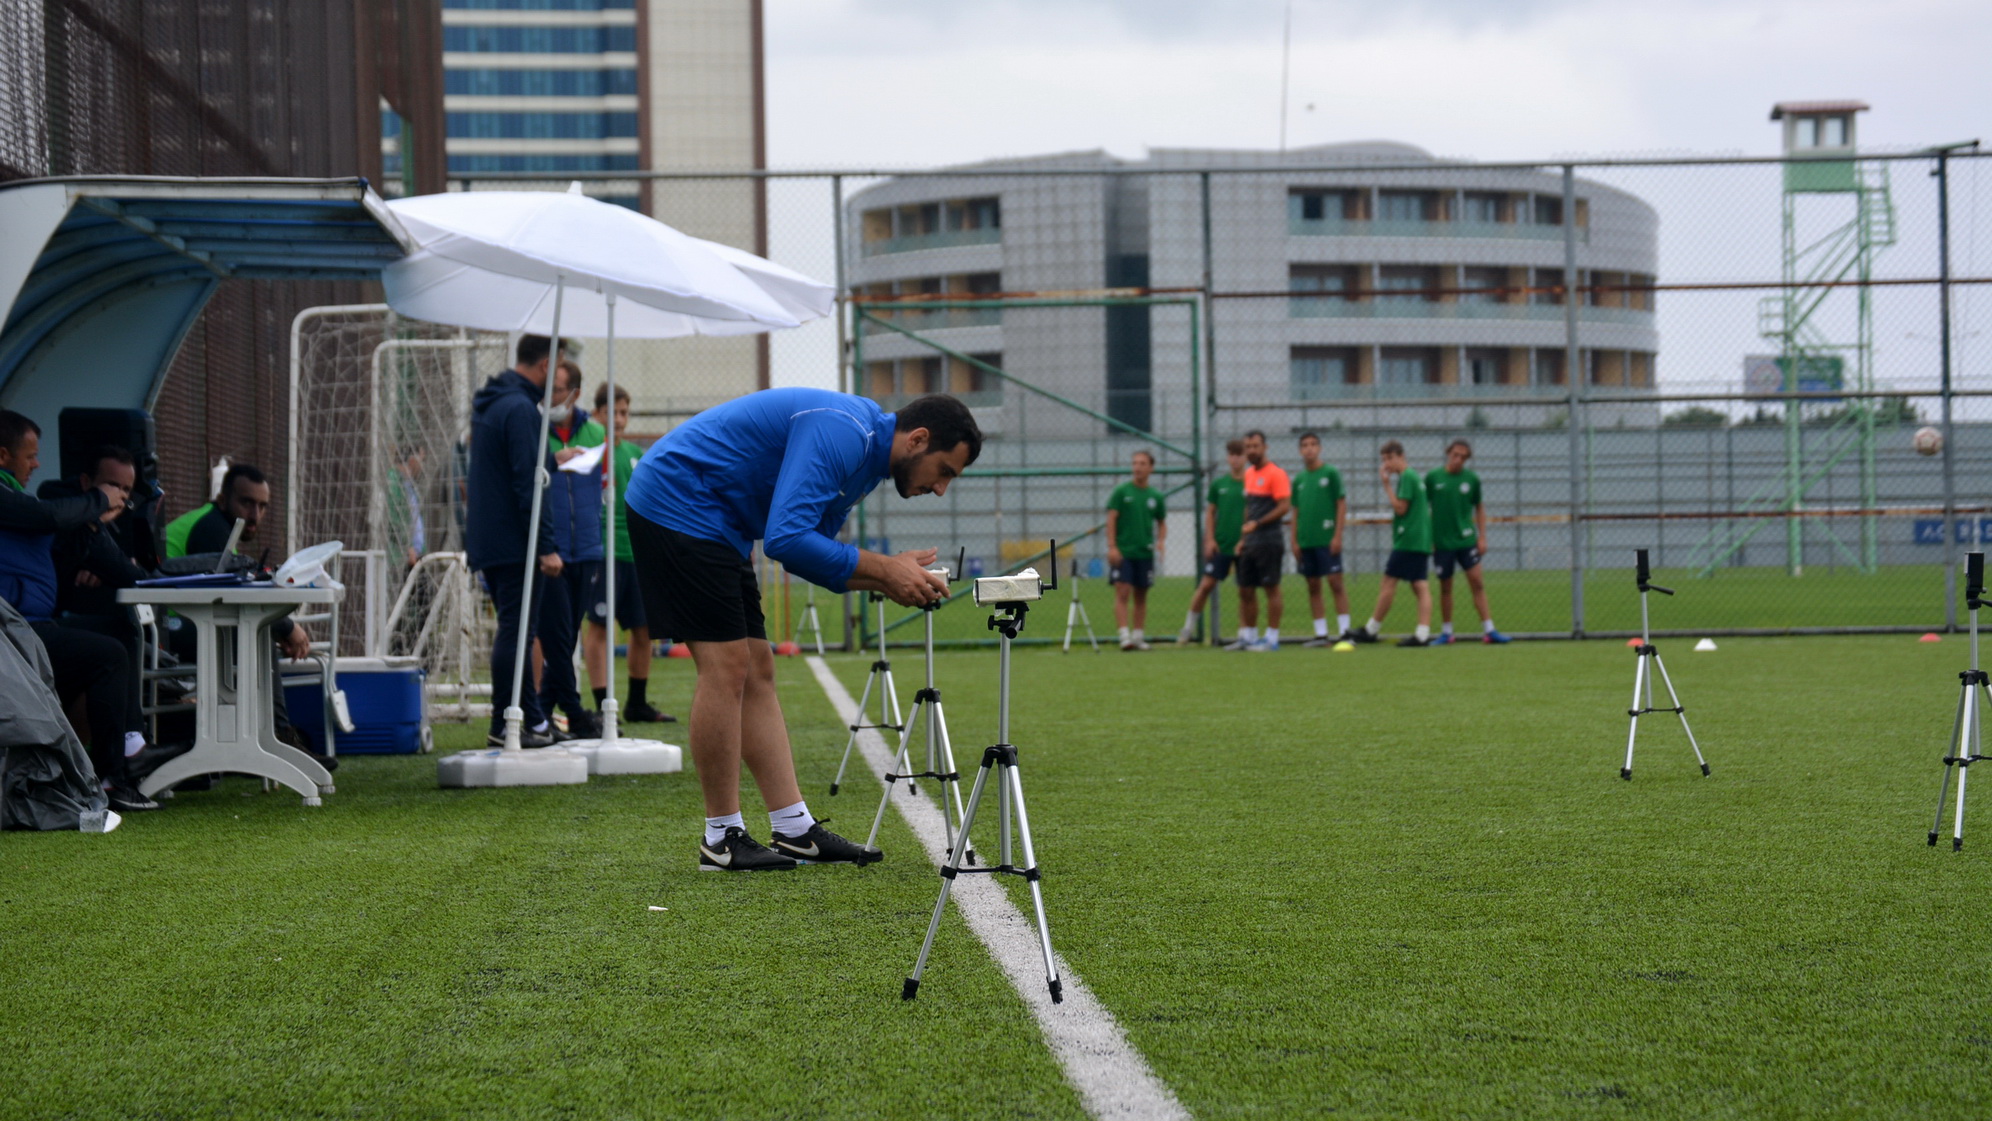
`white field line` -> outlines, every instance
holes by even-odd
[[[1038,1022],[1054,1054],[1091,1115],[1103,1119],[1186,1119],[1190,1116],[1125,1037],[1111,1013],[1102,1006],[1060,955],[1057,960],[1064,1001],[1054,1005],[1049,996],[1035,923],[1014,906],[992,876],[957,876],[950,900],[1008,978]],[[929,861],[937,870],[945,859],[946,837],[942,812],[934,801],[902,795],[892,801],[924,847]],[[858,723],[856,702],[820,657],[805,659],[844,724]],[[861,731],[858,743],[868,767],[880,782],[893,761],[893,751],[875,730]],[[980,749],[957,750],[955,762],[967,785],[982,759]],[[904,952],[909,973],[924,931],[909,930]],[[987,791],[977,826],[993,823],[994,791]],[[1056,941],[1056,889],[1052,886],[1047,908]],[[992,829],[978,828],[978,834],[992,834]]]

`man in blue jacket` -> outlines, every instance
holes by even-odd
[[[652,631],[689,645],[698,675],[687,732],[708,815],[698,857],[701,870],[751,871],[795,868],[797,861],[869,864],[882,858],[879,849],[840,838],[811,817],[797,784],[750,552],[755,541],[790,572],[833,591],[876,591],[904,606],[923,606],[945,596],[946,580],[927,571],[938,555],[931,549],[884,556],[835,540],[848,511],[888,476],[902,497],[939,494],[979,455],[983,436],[966,405],[947,395],[922,396],[890,415],[868,399],[823,390],[788,388],[757,392],[701,413],[660,440],[638,462],[626,492],[632,550]],[[744,760],[769,811],[772,850],[748,836],[740,809],[739,772]]]
[[[533,642],[533,619],[521,620],[519,608],[527,580],[534,580],[533,603],[540,603],[545,578],[558,578],[563,566],[548,520],[543,516],[531,551],[537,562],[526,564],[531,505],[543,466],[550,470],[552,462],[539,460],[541,429],[545,423],[540,406],[554,354],[550,338],[525,334],[516,345],[516,366],[489,379],[474,396],[465,539],[468,566],[481,574],[497,610],[498,624],[492,651],[493,720],[489,740],[491,746],[503,746],[504,710],[513,704],[512,681],[516,644]],[[547,747],[556,739],[529,680],[516,700],[524,715],[520,744],[526,747]]]

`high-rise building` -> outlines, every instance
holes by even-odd
[[[526,173],[649,171],[737,172],[765,166],[760,0],[442,0],[446,143],[451,180],[470,189],[564,188],[561,180],[522,184],[505,178]],[[636,427],[653,431],[681,415],[767,384],[766,341],[750,338],[674,340],[667,344],[618,344],[618,378],[632,389],[638,414],[661,422]],[[589,178],[583,188],[594,197],[641,210],[685,232],[759,253],[766,252],[765,194],[759,180],[660,180]],[[391,170],[398,132],[419,126],[384,113],[383,144]]]

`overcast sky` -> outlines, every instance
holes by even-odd
[[[1479,159],[1523,159],[1574,154],[1772,153],[1779,139],[1766,113],[1779,100],[1857,97],[1875,106],[1862,125],[1865,144],[1895,148],[1972,138],[1986,132],[1992,95],[1992,5],[1980,0],[1590,0],[1293,0],[1288,142],[1293,145],[1371,138],[1401,139],[1442,155]],[[1133,157],[1149,146],[1277,147],[1279,138],[1282,0],[766,0],[770,162],[777,167],[921,166],[999,156],[1098,148]]]

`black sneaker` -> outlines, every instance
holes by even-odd
[[[757,843],[741,826],[729,826],[722,842],[715,845],[702,842],[699,847],[699,871],[738,871],[793,870],[798,862]]]
[[[1431,645],[1428,639],[1419,638],[1414,634],[1404,637],[1395,644],[1400,647],[1425,647]]]
[[[546,731],[536,731],[529,729],[521,729],[519,746],[523,749],[534,749],[550,747],[560,741],[550,724]],[[504,734],[502,728],[487,733],[487,747],[504,748]]]
[[[772,846],[775,851],[793,858],[799,863],[851,863],[863,865],[881,861],[883,852],[876,847],[852,842],[826,829],[822,821],[817,821],[802,836],[792,837],[778,833],[771,835]]]
[[[634,723],[676,723],[678,718],[657,709],[646,701],[631,705],[623,712],[623,720]]]
[[[600,739],[602,731],[602,727],[598,716],[591,712],[584,710],[568,714],[565,739]]]
[[[1360,644],[1374,644],[1379,641],[1378,636],[1369,632],[1366,628],[1351,631],[1347,636],[1348,640]]]
[[[110,807],[121,813],[150,811],[160,809],[160,803],[141,794],[136,787],[118,783],[107,788],[106,792]]]

